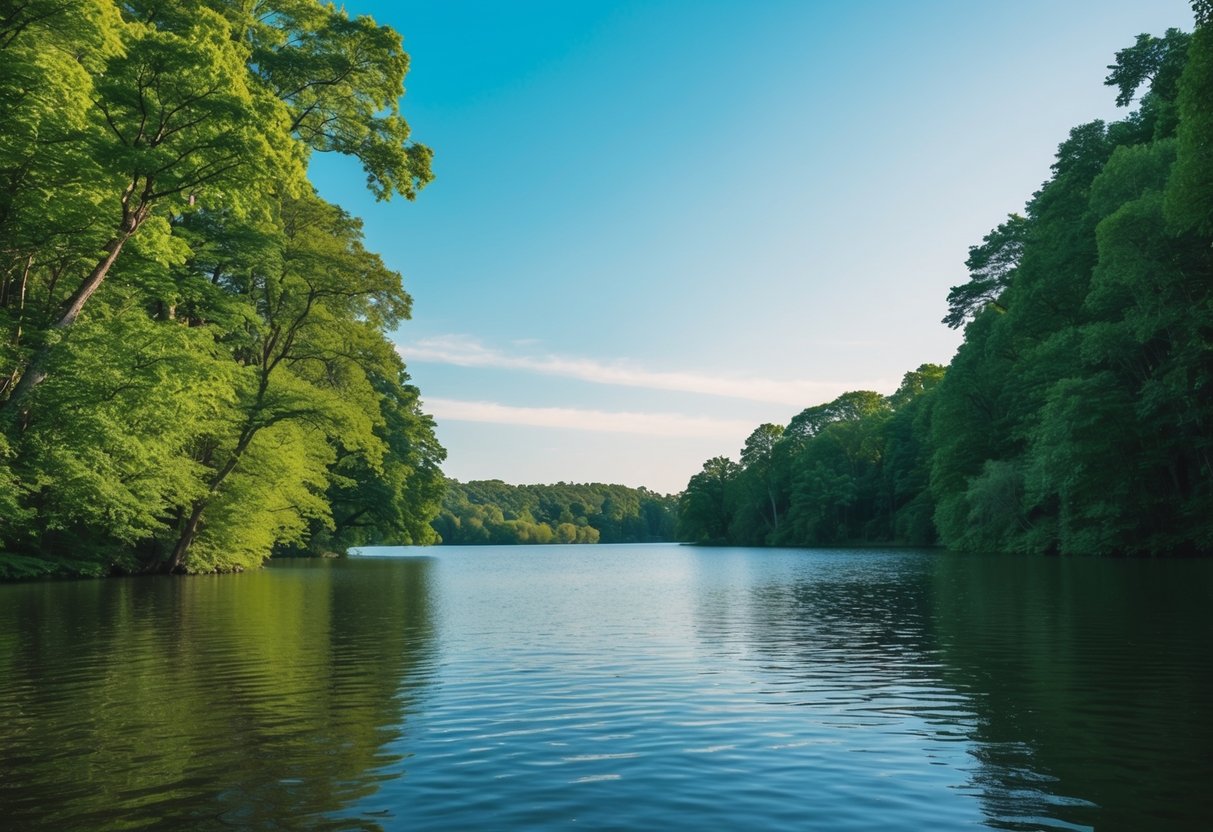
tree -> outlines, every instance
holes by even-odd
[[[1118,103],[1127,105],[1144,86],[1138,111],[1119,123],[1082,125],[1059,148],[1053,178],[1033,197],[1027,215],[1031,227],[1004,291],[1006,315],[977,315],[966,328],[965,341],[941,386],[931,415],[936,448],[931,480],[940,535],[952,547],[1093,553],[1194,551],[1210,537],[1195,502],[1208,499],[1203,484],[1210,428],[1202,390],[1208,357],[1200,327],[1207,327],[1208,238],[1200,239],[1200,219],[1177,224],[1173,219],[1206,196],[1177,186],[1188,174],[1176,158],[1188,132],[1205,108],[1205,96],[1184,93],[1208,79],[1199,67],[1201,31],[1191,37],[1171,29],[1162,39],[1144,35],[1118,55],[1107,82],[1119,90]]]
[[[678,532],[681,539],[704,543],[722,543],[727,541],[733,511],[732,484],[740,472],[740,467],[725,456],[708,459],[700,472],[692,476],[679,500],[679,511]]]
[[[1177,233],[1193,232],[1205,237],[1213,236],[1213,148],[1208,140],[1213,125],[1213,105],[1209,104],[1213,89],[1213,28],[1207,3],[1197,2],[1194,7],[1199,25],[1192,38],[1187,64],[1177,84],[1177,105],[1182,115],[1177,131],[1178,145],[1175,167],[1167,185],[1165,206],[1167,218],[1173,231]]]
[[[0,381],[0,408],[18,379],[50,317],[42,294],[52,296],[59,278],[86,266],[105,242],[103,207],[111,177],[90,150],[99,130],[91,116],[95,77],[122,49],[120,15],[108,0],[67,4],[53,0],[30,0],[7,6],[0,16],[0,119],[6,127],[0,133],[0,277]]]
[[[1147,88],[1141,99],[1139,111],[1141,120],[1151,128],[1155,138],[1163,138],[1173,133],[1177,120],[1176,95],[1178,82],[1186,61],[1191,36],[1177,29],[1167,29],[1162,39],[1145,33],[1138,35],[1135,44],[1116,53],[1116,63],[1107,67],[1111,71],[1104,82],[1119,89],[1115,104],[1122,107],[1129,105],[1142,87]]]
[[[784,427],[765,422],[754,430],[747,439],[740,453],[740,461],[745,483],[763,494],[770,510],[769,517],[764,518],[770,525],[772,531],[777,531],[779,524],[779,510],[775,490],[775,457],[777,445],[784,432]]]
[[[361,223],[314,196],[283,200],[279,232],[272,245],[251,259],[228,264],[230,270],[212,272],[211,278],[256,311],[232,345],[241,366],[233,405],[197,445],[194,459],[208,470],[206,489],[175,521],[176,539],[168,553],[165,568],[171,571],[181,566],[197,541],[199,558],[208,566],[227,565],[232,550],[269,555],[260,542],[242,548],[233,539],[234,527],[224,524],[207,531],[203,519],[212,510],[226,517],[236,496],[247,507],[250,490],[294,491],[286,508],[276,508],[271,541],[302,542],[309,521],[332,522],[329,507],[320,496],[328,482],[324,471],[336,461],[330,442],[339,440],[343,448],[362,454],[370,468],[380,471],[385,448],[374,427],[383,419],[366,367],[392,363],[394,352],[380,333],[408,315],[409,299],[401,287],[399,275],[385,268],[379,258],[361,247]],[[274,457],[285,464],[279,470],[265,460],[271,446],[281,449]]]
[[[885,397],[873,391],[852,391],[843,394],[831,402],[807,408],[790,421],[785,434],[786,438],[799,442],[816,436],[830,424],[840,421],[854,421],[888,409],[889,405]]]
[[[197,571],[244,569],[286,549],[336,548],[377,540],[428,542],[440,499],[442,450],[387,333],[408,316],[410,302],[397,275],[363,247],[359,222],[316,197],[305,180],[305,164],[311,151],[344,152],[361,160],[375,195],[413,197],[430,178],[428,149],[410,142],[398,105],[408,60],[394,31],[312,0],[200,0],[194,3],[27,0],[0,8],[0,239],[0,512],[0,546],[28,572]]]
[[[171,232],[167,221],[151,222],[155,210],[176,215],[191,208],[200,195],[211,205],[242,212],[271,186],[294,187],[302,174],[301,161],[290,139],[286,109],[249,81],[241,53],[226,22],[217,14],[199,8],[189,27],[177,32],[129,22],[121,28],[122,50],[94,80],[96,98],[90,116],[99,128],[86,134],[85,146],[107,177],[105,201],[108,206],[101,254],[62,303],[50,327],[56,331],[71,326],[110,273],[128,241],[147,226],[165,245]],[[27,394],[45,378],[49,349],[45,346],[33,355],[6,403],[10,409],[19,406]]]
[[[1001,301],[1021,259],[1025,242],[1030,232],[1030,225],[1027,219],[1017,214],[1011,214],[1007,220],[984,237],[982,245],[970,247],[966,266],[971,277],[967,283],[952,287],[947,298],[949,312],[941,322],[956,330],[989,306],[1004,313],[1007,306]]]
[[[775,426],[764,425],[752,436],[735,481],[727,539],[741,543],[812,544],[867,540],[940,541],[955,549],[1051,553],[1195,554],[1213,551],[1213,365],[1209,335],[1213,330],[1213,162],[1213,41],[1208,0],[1194,3],[1198,26],[1193,36],[1171,29],[1162,37],[1143,35],[1117,54],[1107,79],[1122,107],[1136,100],[1139,108],[1119,121],[1081,124],[1059,145],[1051,176],[1032,197],[1023,216],[1014,213],[968,252],[969,281],[950,290],[946,325],[964,329],[964,340],[948,369],[923,364],[889,398],[862,390],[804,409],[777,438]],[[684,494],[684,521],[697,515],[707,481],[699,473]],[[767,526],[786,504],[777,535]],[[703,522],[689,530],[703,538]]]
[[[339,444],[337,459],[331,469],[327,498],[332,509],[333,530],[329,531],[319,524],[314,524],[310,536],[310,548],[344,550],[352,546],[371,544],[420,545],[438,542],[438,533],[429,521],[438,512],[446,486],[440,467],[446,452],[435,439],[433,419],[421,411],[417,388],[408,383],[408,376],[401,366],[395,379],[376,374],[367,376],[379,394],[382,422],[373,429],[386,449],[381,464],[376,468],[366,452]]]
[[[358,158],[366,172],[368,188],[381,200],[397,193],[411,200],[432,178],[430,149],[409,141],[410,131],[398,108],[409,63],[399,34],[365,16],[352,19],[339,7],[298,0],[280,0],[272,4],[275,14],[244,19],[253,46],[250,65],[255,73],[290,109],[290,130],[313,150],[338,152]]]
[[[934,543],[937,536],[932,517],[935,508],[929,487],[930,470],[932,453],[931,428],[936,392],[945,375],[945,367],[933,364],[925,364],[904,375],[902,383],[889,400],[893,412],[880,433],[884,443],[881,460],[882,496],[887,502],[886,514],[875,522],[876,536],[921,545]]]

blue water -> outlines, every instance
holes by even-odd
[[[709,549],[640,545],[373,549],[346,561],[282,562],[254,575],[0,586],[0,807],[17,828],[480,829],[1203,829],[1213,817],[1207,782],[1213,779],[1212,563],[958,557],[939,552]]]

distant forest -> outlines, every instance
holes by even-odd
[[[721,456],[708,460],[681,496],[680,537],[705,543],[803,545],[896,542],[945,545],[953,549],[1075,554],[1191,555],[1213,553],[1213,36],[1213,3],[1195,2],[1197,26],[1193,35],[1172,29],[1160,37],[1144,35],[1118,53],[1106,79],[1120,106],[1137,105],[1123,120],[1079,125],[1059,147],[1049,180],[1031,197],[1024,214],[1011,214],[968,253],[969,280],[950,290],[945,325],[964,328],[964,342],[948,368],[926,364],[909,373],[893,396],[858,390],[802,412],[785,425],[762,424],[748,438],[737,462]]]
[[[441,510],[432,525],[444,544],[462,544],[634,543],[674,540],[677,497],[657,494],[644,488],[597,484],[509,485],[499,480],[462,482],[448,480]]]

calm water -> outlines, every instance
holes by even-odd
[[[375,558],[281,563],[254,575],[0,585],[0,825],[8,829],[637,829],[1208,829],[1213,823],[1213,563],[970,558],[928,552],[698,549],[664,546],[367,550]]]

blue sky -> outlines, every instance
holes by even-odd
[[[1137,33],[1192,27],[1189,6],[1181,0],[1021,0],[1017,2],[734,2],[659,0],[644,2],[374,2],[354,0],[344,7],[401,31],[413,62],[402,107],[416,139],[434,148],[436,179],[414,202],[375,203],[356,164],[327,154],[312,160],[312,176],[323,195],[365,219],[367,244],[403,275],[415,312],[394,336],[449,452],[446,472],[459,479],[500,478],[510,482],[605,481],[678,492],[709,456],[736,455],[749,432],[761,422],[785,423],[801,409],[855,388],[892,392],[905,370],[950,360],[960,336],[941,324],[948,287],[964,280],[966,251],[1046,180],[1055,147],[1079,122],[1119,117],[1104,69]]]

